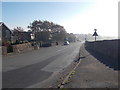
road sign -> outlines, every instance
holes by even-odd
[[[96,36],[98,36],[97,31],[96,33],[97,29],[94,29],[95,31],[93,35],[94,37],[95,35],[95,42],[96,40]]]
[[[96,33],[97,29],[94,29],[95,31],[93,35],[94,36],[98,36],[97,31]]]

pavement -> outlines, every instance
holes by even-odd
[[[77,43],[72,43],[69,45],[60,45],[52,47],[45,48],[41,48],[38,50],[34,50],[26,53],[22,53],[13,55],[3,56],[2,61],[2,82],[3,88],[47,88],[54,84],[56,82],[60,75],[64,70],[65,68],[69,67],[69,66],[74,60],[79,52],[79,51],[81,44],[80,42],[75,42]],[[66,74],[68,71],[70,70],[66,70]]]
[[[85,49],[84,44],[83,44],[80,49],[80,64],[78,66],[74,71],[69,78],[67,84],[66,82],[62,88],[100,88],[98,89],[103,88],[107,88],[104,90],[109,90],[109,87],[112,90],[114,89],[112,88],[117,88],[117,90],[118,90],[118,71],[113,69],[114,68],[109,68],[111,67],[107,66],[101,62],[101,61],[97,59],[93,56],[92,56],[90,52],[89,52]]]

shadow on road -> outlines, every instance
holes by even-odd
[[[113,60],[113,59],[100,54],[95,52],[95,51],[87,49],[86,47],[85,49],[98,60],[102,63],[109,67],[110,68],[114,69],[115,70],[120,70],[120,67],[118,63],[118,57],[117,60]],[[116,54],[117,54],[117,53],[116,52]]]
[[[53,61],[60,56],[64,54],[62,53],[61,53],[57,55],[47,59],[41,62],[30,65],[28,65],[24,67],[18,69],[12,70],[5,72],[2,73],[3,77],[2,78],[2,87],[5,88],[25,88],[31,85],[41,82],[46,79],[52,75],[52,72],[50,72],[42,71],[41,69],[47,65],[52,61]]]

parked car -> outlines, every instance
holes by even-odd
[[[65,41],[64,44],[65,45],[69,45],[70,44],[69,41]]]

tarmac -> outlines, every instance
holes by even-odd
[[[119,71],[109,67],[110,66],[107,66],[100,61],[100,60],[96,58],[89,52],[85,49],[84,44],[83,44],[80,49],[80,59],[79,63],[80,62],[78,66],[73,70],[75,71],[70,72],[69,76],[65,76],[69,78],[68,79],[66,83],[62,84],[62,88],[105,88],[105,90],[111,90],[109,89],[114,90],[115,89],[119,90],[118,87],[119,87],[118,82],[118,73]]]

